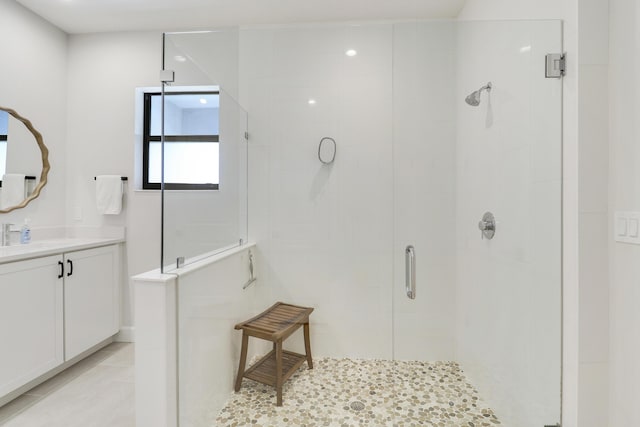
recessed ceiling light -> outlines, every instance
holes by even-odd
[[[316,100],[314,99],[309,99],[308,102],[309,105],[314,105],[316,104]]]
[[[186,57],[181,55],[178,55],[174,56],[174,59],[178,62],[184,62],[186,61]]]
[[[345,52],[345,53],[347,56],[352,57],[357,55],[357,51],[353,49],[350,49]]]
[[[207,104],[207,100],[204,98],[200,98],[200,100],[199,100],[201,104]]]
[[[523,53],[531,51],[531,47],[529,44],[528,46],[524,46],[520,48],[520,52]]]

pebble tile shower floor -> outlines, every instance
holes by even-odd
[[[275,407],[275,388],[244,379],[240,392],[233,395],[218,415],[214,425],[232,427],[241,426],[272,427],[276,426],[337,427],[357,426],[386,427],[430,426],[445,427],[469,427],[498,426],[501,422],[479,397],[477,391],[469,382],[458,364],[451,362],[415,362],[337,359],[322,358],[314,361],[314,370],[308,370],[304,364],[283,386],[283,407]]]

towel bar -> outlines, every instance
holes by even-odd
[[[122,179],[120,180],[124,181],[128,181],[128,177],[124,176],[120,178]],[[96,177],[94,177],[94,180],[96,180]]]

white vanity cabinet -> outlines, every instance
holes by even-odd
[[[0,256],[0,406],[86,355],[119,331],[119,291],[121,278],[120,265],[120,244],[91,245],[82,240],[82,243],[60,245],[53,249],[43,246],[40,250],[34,245],[34,252],[28,252],[29,248],[15,246],[15,250],[25,250],[23,261],[15,256],[3,263]]]
[[[63,344],[63,280],[61,274],[62,256],[58,255],[4,264],[0,264],[0,382],[0,397],[35,379],[64,362]]]
[[[115,334],[119,331],[118,289],[117,284],[119,276],[119,252],[116,245],[68,253],[64,255],[65,275],[64,279],[65,349],[65,360],[69,360]]]

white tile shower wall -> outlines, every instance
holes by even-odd
[[[455,50],[456,24],[451,22],[406,23],[394,25],[393,64],[393,148],[394,182],[394,358],[402,360],[454,360],[456,253],[456,218],[455,205],[456,177],[455,158],[456,140],[455,133],[456,95]],[[408,299],[405,292],[405,247],[413,244],[416,252],[416,300]]]
[[[241,345],[241,332],[234,330],[234,325],[252,317],[270,305],[269,289],[263,281],[261,264],[256,265],[257,282],[245,290],[241,289],[248,278],[248,251],[244,251],[180,276],[178,280],[178,330],[179,404],[180,426],[207,426],[227,401],[233,389]],[[271,349],[271,342],[250,338],[248,361],[257,355],[262,355]]]
[[[530,427],[560,421],[560,387],[561,205],[561,81],[544,79],[541,65],[546,53],[561,50],[561,24],[556,21],[524,22],[526,21],[460,23],[458,33],[458,72],[457,209],[458,215],[457,358],[504,424]],[[493,211],[497,222],[494,240],[482,240],[477,224],[485,211]],[[483,94],[480,106],[472,107],[463,102],[464,97],[489,81],[493,83],[491,94]]]
[[[2,214],[1,222],[21,224],[26,217],[30,218],[33,227],[50,226],[59,226],[64,223],[65,207],[63,201],[65,197],[66,108],[67,92],[66,76],[67,70],[67,35],[60,30],[14,1],[0,1],[0,36],[7,42],[0,44],[0,56],[2,64],[2,77],[0,81],[0,106],[13,109],[31,121],[34,127],[42,134],[44,142],[49,150],[49,160],[52,165],[47,184],[39,198],[31,202],[26,208],[16,210],[8,214]],[[8,157],[8,171],[39,176],[41,167],[40,156],[34,137],[17,121],[11,124],[8,138],[9,156],[23,154],[19,152],[25,147],[34,162],[28,162],[28,169],[21,168]]]
[[[391,106],[392,50],[392,26],[384,24],[367,26],[316,26],[242,30],[240,47],[241,101],[250,113],[251,145],[251,193],[258,204],[251,208],[261,216],[253,216],[251,238],[258,241],[274,299],[314,307],[312,337],[313,355],[338,357],[391,358],[392,206],[393,179]],[[334,164],[323,166],[317,158],[318,142],[325,136],[336,138],[337,154]],[[358,51],[354,58],[344,55],[349,48]]]

